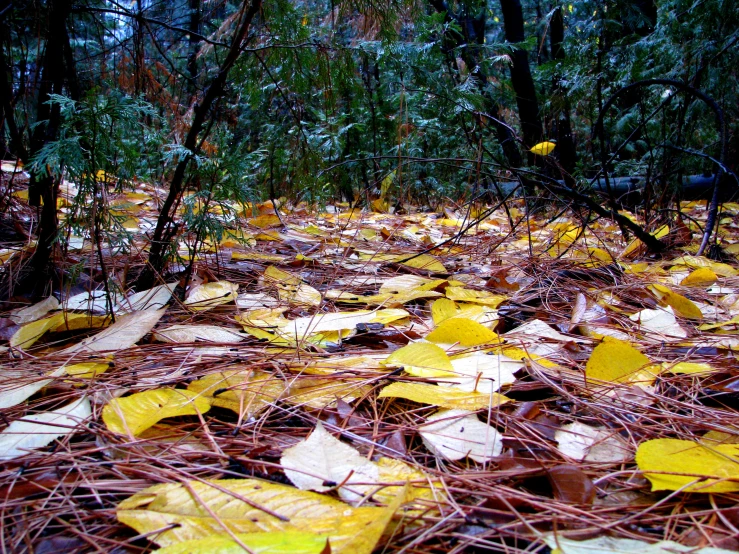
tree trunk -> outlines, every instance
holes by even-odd
[[[518,112],[523,134],[524,143],[528,148],[542,141],[543,135],[543,129],[534,82],[530,70],[527,51],[516,46],[511,56],[512,62],[510,69],[512,83],[516,96]],[[523,13],[520,0],[501,0],[500,4],[503,12],[505,36],[508,43],[517,44],[525,41]]]
[[[22,160],[24,164],[28,163],[28,154],[23,144],[21,135],[16,124],[13,106],[12,73],[10,65],[6,58],[4,44],[10,44],[10,34],[7,22],[7,14],[0,18],[0,96],[2,99],[0,109],[2,115],[0,118],[0,131],[4,137],[5,133],[3,131],[5,125],[7,125],[9,138],[9,142],[6,147],[9,152],[15,157]],[[6,11],[10,9],[10,6],[5,6]]]
[[[227,54],[219,69],[218,73],[208,87],[202,99],[195,109],[192,124],[183,145],[191,154],[180,160],[175,169],[167,196],[160,211],[152,239],[147,265],[138,279],[136,285],[139,290],[150,288],[163,272],[169,248],[176,235],[175,213],[184,192],[186,171],[192,156],[198,152],[205,137],[200,137],[214,102],[223,95],[229,72],[239,57],[248,39],[248,33],[253,19],[261,8],[261,0],[253,0],[250,4],[245,2],[242,8],[244,12]]]
[[[49,0],[48,32],[42,64],[37,113],[37,125],[32,136],[30,156],[32,158],[48,143],[57,139],[60,125],[60,108],[58,104],[49,105],[50,94],[62,94],[67,76],[74,73],[74,67],[67,67],[65,52],[71,51],[66,25],[72,8],[70,0]],[[52,274],[50,265],[52,251],[58,232],[57,205],[57,183],[51,175],[32,172],[29,185],[29,205],[38,206],[44,201],[39,220],[37,245],[33,258],[33,269],[37,278],[35,295],[43,294]],[[72,78],[68,81],[76,83],[76,79]]]
[[[556,99],[554,117],[556,128],[557,147],[555,152],[564,173],[563,178],[570,187],[575,183],[572,177],[576,164],[577,156],[571,128],[570,115],[570,104],[568,98],[568,90],[562,85],[561,76],[559,72],[555,77],[553,92]],[[559,63],[566,58],[563,46],[564,36],[564,22],[561,7],[557,7],[553,12],[550,25],[551,58]]]

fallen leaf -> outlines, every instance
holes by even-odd
[[[674,312],[682,317],[690,319],[702,319],[703,315],[700,309],[692,301],[662,285],[658,284],[651,284],[648,289],[657,297],[659,302],[672,308]]]
[[[672,308],[668,306],[667,307],[654,310],[652,309],[644,309],[630,316],[629,319],[639,324],[642,329],[654,332],[669,337],[685,338],[688,334],[687,331],[678,324]]]
[[[137,311],[154,310],[158,310],[163,308],[168,304],[178,283],[171,283],[169,284],[161,285],[134,294],[128,297],[121,299],[115,308],[116,314],[123,314]]]
[[[347,502],[354,503],[361,501],[364,496],[376,488],[379,481],[379,469],[375,464],[359,454],[357,450],[333,437],[319,422],[308,438],[289,448],[284,450],[280,462],[287,477],[301,490],[327,491],[339,485],[338,492],[340,497]]]
[[[227,535],[212,535],[205,538],[184,541],[153,551],[157,554],[244,554],[245,551],[241,544],[247,547],[252,554],[322,554],[327,543],[327,536],[291,531],[279,532],[239,534],[235,535],[239,542]]]
[[[508,397],[494,393],[469,392],[450,387],[446,387],[423,383],[415,383],[395,382],[383,388],[378,396],[380,398],[402,398],[423,404],[435,405],[444,408],[474,411],[491,407],[496,407],[511,401]]]
[[[210,408],[210,402],[193,391],[166,388],[144,391],[125,397],[112,399],[104,408],[102,416],[108,430],[115,433],[136,436],[164,418],[206,413]]]
[[[639,372],[650,364],[650,360],[629,344],[614,338],[606,337],[603,342],[594,349],[586,365],[585,374],[588,381],[620,382],[618,383],[629,382],[635,378],[639,379]]]
[[[499,336],[493,331],[477,322],[463,318],[453,318],[442,321],[425,339],[433,343],[454,344],[458,344],[462,346],[474,346],[499,342]]]
[[[558,444],[558,449],[561,453],[574,460],[602,463],[624,463],[632,459],[631,450],[614,430],[591,426],[578,422],[574,422],[563,426],[555,432],[555,439]]]
[[[24,325],[37,320],[43,317],[50,311],[58,309],[59,303],[55,297],[51,296],[33,305],[12,310],[9,317],[16,325]]]
[[[457,460],[468,457],[482,464],[501,454],[502,449],[502,439],[499,432],[494,428],[478,420],[474,412],[463,410],[445,410],[438,411],[427,419],[426,423],[419,426],[419,432],[425,445],[431,452],[448,460]]]
[[[679,283],[682,286],[705,287],[710,286],[718,280],[718,277],[714,271],[707,267],[701,267],[693,271]]]
[[[218,343],[237,343],[242,341],[247,337],[235,330],[223,327],[212,325],[174,325],[163,329],[161,329],[154,333],[154,338],[162,342],[173,343],[189,343],[198,341],[202,341]]]
[[[193,287],[183,304],[195,311],[204,311],[209,310],[219,305],[229,303],[235,300],[238,294],[238,285],[227,281],[215,281]]]
[[[420,377],[443,377],[454,376],[454,369],[451,361],[445,351],[440,347],[434,344],[427,342],[414,342],[395,351],[385,360],[385,364],[395,366],[401,366],[408,374]]]
[[[603,536],[587,540],[579,541],[556,535],[547,535],[542,538],[552,550],[552,554],[672,554],[685,552],[692,554],[732,554],[728,550],[712,547],[697,548],[693,546],[682,545],[673,541],[662,541],[655,543],[650,543],[640,540]]]
[[[393,262],[408,267],[428,271],[434,273],[447,273],[447,270],[443,264],[434,256],[427,254],[422,254],[420,255],[414,255],[410,256],[406,255],[400,255],[393,259]]]
[[[504,385],[511,384],[516,381],[515,373],[525,367],[525,362],[495,352],[476,351],[455,356],[450,360],[455,373],[454,378],[444,378],[442,383],[452,383],[455,388],[469,392],[476,391],[487,395],[496,393]]]
[[[651,482],[653,491],[666,490],[681,490],[685,492],[715,493],[739,491],[739,444],[721,444],[708,446],[687,440],[665,438],[651,440],[641,443],[636,451],[636,463],[647,479]]]
[[[89,400],[84,397],[55,410],[37,414],[27,415],[10,423],[0,434],[0,460],[7,461],[27,454],[28,451],[44,447],[59,437],[74,433],[77,427],[87,419],[92,413]]]
[[[116,351],[130,348],[148,333],[165,313],[166,309],[150,310],[130,313],[117,318],[116,322],[97,334],[87,338],[77,344],[65,349],[60,353],[67,354],[77,352],[97,352]]]
[[[253,417],[281,397],[286,389],[286,384],[273,374],[260,370],[231,370],[211,374],[192,382],[188,386],[188,390],[199,395],[206,400],[213,406],[228,409],[240,415],[243,420]]]
[[[180,483],[171,483],[156,485],[143,490],[119,504],[116,514],[119,521],[135,529],[138,533],[151,535],[151,539],[162,547],[188,540],[208,538],[213,535],[227,536],[224,525],[233,533],[269,533],[291,531],[308,533],[329,537],[333,554],[370,554],[375,548],[397,506],[353,508],[341,501],[318,493],[303,491],[288,486],[250,478],[238,479],[187,482],[187,487]],[[207,505],[217,519],[204,509],[202,505]]]
[[[316,306],[320,305],[322,301],[322,296],[320,292],[305,283],[298,277],[272,266],[268,266],[265,270],[261,279],[265,286],[271,286],[277,288],[278,297],[283,301],[293,304]]]
[[[552,468],[547,471],[547,476],[552,487],[555,498],[559,501],[578,504],[591,504],[595,498],[596,494],[596,488],[591,479],[578,467],[571,465],[563,464]]]

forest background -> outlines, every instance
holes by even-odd
[[[7,159],[17,159],[30,168],[29,204],[40,207],[33,267],[42,292],[53,277],[52,250],[61,231],[55,207],[63,174],[79,186],[67,225],[120,244],[124,231],[97,184],[100,174],[119,191],[138,180],[157,183],[168,189],[153,233],[147,267],[138,283],[149,286],[174,251],[174,238],[186,228],[215,238],[223,233],[222,214],[234,214],[250,202],[283,197],[321,207],[334,198],[380,212],[410,204],[436,208],[446,199],[465,200],[506,195],[517,181],[531,196],[537,183],[548,185],[548,195],[568,203],[579,198],[557,184],[580,190],[611,187],[608,176],[646,177],[645,218],[649,229],[676,198],[686,176],[734,171],[738,149],[737,52],[739,10],[735,1],[689,1],[471,2],[274,2],[246,4],[201,1],[108,3],[55,0],[47,2],[6,2],[1,14],[0,86],[2,90],[2,149]],[[549,158],[533,155],[529,149],[545,140],[557,144]],[[622,90],[628,84],[653,79],[669,81]],[[725,110],[717,121],[716,106]]]

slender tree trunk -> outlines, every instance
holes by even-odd
[[[253,0],[249,3],[245,2],[242,8],[243,13],[228,52],[219,69],[218,73],[209,85],[194,113],[192,124],[183,145],[191,154],[180,160],[175,169],[167,196],[161,209],[153,235],[147,265],[137,281],[139,290],[151,287],[164,269],[169,248],[176,234],[175,213],[185,188],[186,171],[193,154],[198,152],[204,138],[200,136],[210,115],[211,108],[218,99],[222,97],[230,70],[238,59],[248,39],[248,32],[254,19],[261,7],[261,0]]]
[[[577,161],[577,156],[571,127],[570,114],[571,108],[568,97],[568,90],[562,85],[561,76],[557,71],[554,86],[554,95],[558,100],[555,114],[557,147],[556,152],[560,164],[564,172],[563,178],[570,187],[573,183],[572,175]],[[559,63],[566,58],[563,46],[564,36],[564,22],[561,7],[557,7],[553,12],[550,25],[551,57]]]
[[[522,129],[524,142],[527,148],[541,142],[543,135],[543,127],[540,115],[535,86],[530,70],[527,51],[516,46],[511,56],[512,62],[510,69],[513,88],[516,94],[517,107]],[[506,41],[513,44],[521,43],[525,40],[523,12],[520,0],[500,0],[503,16]]]
[[[12,155],[26,163],[28,162],[28,154],[23,144],[22,137],[16,124],[13,106],[12,76],[10,65],[6,58],[5,51],[5,44],[10,45],[10,34],[7,22],[7,14],[0,18],[0,92],[2,117],[0,117],[0,132],[4,136],[4,125],[7,125],[9,140],[7,148]],[[6,5],[8,2],[2,2],[3,9],[10,11],[10,7]]]
[[[66,52],[71,49],[66,26],[71,10],[71,0],[49,0],[48,23],[48,32],[42,64],[37,113],[37,125],[34,131],[31,142],[30,159],[34,156],[48,143],[57,139],[60,125],[60,109],[58,104],[49,105],[50,94],[62,94],[66,81],[77,83],[75,78],[67,79],[67,76],[75,74],[73,65],[68,68]],[[35,294],[42,294],[51,277],[51,255],[58,231],[57,206],[58,184],[51,175],[34,172],[31,176],[29,187],[29,203],[33,206],[38,206],[43,202],[39,221],[37,246],[33,258],[33,267],[37,280]]]
[[[200,33],[201,19],[201,0],[189,0],[189,7],[190,13],[188,29],[191,33],[189,36],[189,49],[187,67],[191,82],[192,89],[194,92],[198,71],[197,56],[199,49],[199,39],[194,36]]]

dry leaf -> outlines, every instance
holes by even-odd
[[[592,539],[581,541],[570,539],[563,536],[547,535],[542,538],[552,550],[552,554],[675,554],[679,553],[700,554],[732,554],[731,551],[713,547],[698,548],[694,546],[682,545],[673,541],[662,541],[655,543],[650,543],[640,540],[603,536]]]
[[[115,323],[97,334],[87,338],[77,344],[62,351],[63,354],[78,352],[101,352],[122,350],[132,347],[152,329],[165,313],[166,309],[128,313],[118,318]]]
[[[333,437],[319,422],[308,438],[289,448],[284,450],[280,462],[288,478],[301,490],[327,491],[334,487],[341,485],[338,491],[340,497],[347,502],[354,503],[361,501],[364,496],[376,489],[379,481],[379,469],[374,463],[361,456],[357,450]]]
[[[38,414],[27,415],[10,423],[0,434],[0,460],[7,461],[25,455],[28,451],[44,447],[59,437],[74,433],[77,427],[87,419],[92,413],[89,400],[84,397],[55,410]]]
[[[564,426],[555,432],[555,439],[558,444],[558,449],[561,453],[574,460],[603,463],[623,463],[632,460],[631,450],[615,431],[608,429],[594,427],[577,422],[573,422]]]
[[[431,452],[448,460],[457,460],[468,457],[482,464],[501,454],[502,449],[502,439],[500,433],[493,427],[479,421],[475,413],[464,410],[440,410],[428,418],[426,423],[419,427],[419,432],[425,445]]]
[[[236,299],[238,292],[238,285],[227,281],[216,281],[195,286],[190,292],[183,304],[195,311],[205,311],[220,305],[232,302]]]
[[[429,342],[448,344],[458,344],[462,346],[474,346],[499,342],[499,338],[497,334],[481,324],[469,319],[461,318],[452,318],[442,321],[426,338]]]
[[[650,364],[650,360],[629,344],[620,340],[607,337],[594,349],[587,363],[585,373],[588,380],[595,381],[618,382],[629,382],[635,378],[639,379],[639,372]]]
[[[58,300],[54,297],[50,296],[38,303],[11,311],[10,319],[17,325],[23,325],[37,320],[43,317],[49,312],[58,308],[59,304]]]
[[[286,389],[286,384],[273,374],[260,370],[231,370],[208,375],[189,384],[188,390],[203,397],[213,406],[228,409],[247,419],[257,414],[280,398]]]
[[[237,331],[228,328],[211,325],[175,325],[162,329],[154,333],[154,338],[160,341],[170,343],[189,343],[198,341],[202,341],[218,343],[237,343],[243,341],[246,337]]]
[[[247,547],[252,554],[322,554],[327,544],[327,536],[291,531],[289,532],[280,532],[237,534],[238,542],[228,535],[212,535],[205,538],[190,540],[173,544],[155,551],[156,554],[244,554],[245,551],[241,544]]]

